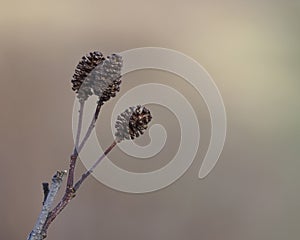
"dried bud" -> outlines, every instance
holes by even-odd
[[[99,102],[101,105],[106,101],[115,96],[118,91],[120,90],[121,78],[122,59],[121,56],[114,54],[105,58],[100,52],[94,52],[83,58],[77,66],[72,81],[73,85],[72,89],[78,94],[77,97],[81,100],[86,100],[90,96],[94,94],[99,97]]]
[[[115,137],[116,135],[116,141],[119,142],[126,139],[133,139],[138,137],[143,134],[152,118],[150,111],[146,108],[142,106],[138,105],[137,107],[131,107],[127,109],[122,113],[118,116],[115,126],[116,130]]]

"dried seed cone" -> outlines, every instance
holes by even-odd
[[[121,69],[123,65],[122,57],[116,54],[112,54],[112,55],[106,57],[102,64],[99,65],[92,71],[91,76],[95,81],[94,81],[92,86],[94,94],[98,96],[99,98],[99,102],[101,105],[105,102],[109,100],[111,98],[116,96],[116,93],[120,91],[121,77]]]
[[[102,63],[105,59],[102,53],[97,51],[93,52],[92,52],[87,55],[82,57],[82,58],[76,67],[75,72],[71,81],[73,85],[71,89],[78,93],[78,98],[81,99],[85,100],[90,96],[93,94],[90,87],[89,88],[88,84],[83,85],[84,82],[89,74],[97,65]]]
[[[77,66],[72,81],[73,85],[72,89],[77,93],[77,97],[81,100],[85,101],[88,97],[94,94],[99,97],[99,104],[102,105],[106,101],[115,96],[120,89],[121,79],[121,69],[123,64],[121,56],[114,54],[110,55],[105,58],[100,52],[92,52],[81,60]]]
[[[120,142],[124,140],[132,139],[132,140],[138,137],[143,134],[152,118],[150,111],[145,107],[139,105],[136,107],[131,107],[127,109],[122,113],[118,116],[115,126],[116,130],[115,136],[117,142]]]

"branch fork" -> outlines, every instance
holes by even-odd
[[[94,170],[108,153],[121,141],[136,138],[143,134],[152,118],[150,111],[146,108],[139,105],[136,107],[131,107],[120,114],[115,125],[116,130],[115,139],[113,142],[86,172],[82,174],[81,178],[74,184],[74,174],[78,155],[85,145],[95,127],[102,105],[111,98],[115,96],[119,89],[121,75],[122,59],[119,55],[113,54],[105,58],[100,52],[93,52],[81,59],[77,66],[72,81],[73,85],[72,89],[77,93],[77,97],[80,103],[79,116],[74,149],[70,157],[69,171],[58,171],[53,177],[49,188],[49,183],[43,183],[44,199],[42,209],[35,225],[28,237],[27,240],[41,240],[47,237],[47,231],[50,225],[54,220],[76,195],[77,191],[85,180],[91,175]],[[89,96],[94,94],[99,97],[93,117],[85,135],[80,144],[80,138],[82,127],[83,115],[85,102]],[[52,209],[54,200],[66,175],[67,175],[67,182],[65,192],[62,198],[56,206]]]

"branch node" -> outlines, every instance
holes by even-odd
[[[49,192],[49,183],[45,182],[43,183],[42,183],[44,195],[43,206],[48,196]]]

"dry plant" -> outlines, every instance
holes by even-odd
[[[118,116],[115,126],[115,138],[113,142],[86,172],[82,174],[78,181],[74,183],[74,173],[78,156],[80,152],[85,145],[95,127],[102,105],[110,99],[115,96],[120,89],[121,79],[121,69],[123,64],[121,56],[115,54],[105,57],[99,52],[92,52],[82,58],[76,68],[72,79],[73,89],[76,93],[80,105],[78,123],[76,134],[74,149],[70,157],[70,162],[68,171],[57,171],[53,177],[51,183],[43,183],[44,197],[42,208],[35,225],[28,237],[28,240],[40,240],[46,238],[48,229],[50,225],[75,196],[78,190],[87,177],[91,174],[101,161],[116,145],[122,141],[136,138],[143,134],[152,118],[150,111],[146,108],[142,106],[130,107]],[[80,142],[85,101],[92,95],[98,96],[95,111],[87,131]],[[66,175],[67,175],[67,185],[63,196],[57,205],[53,208],[53,203],[56,196]]]

